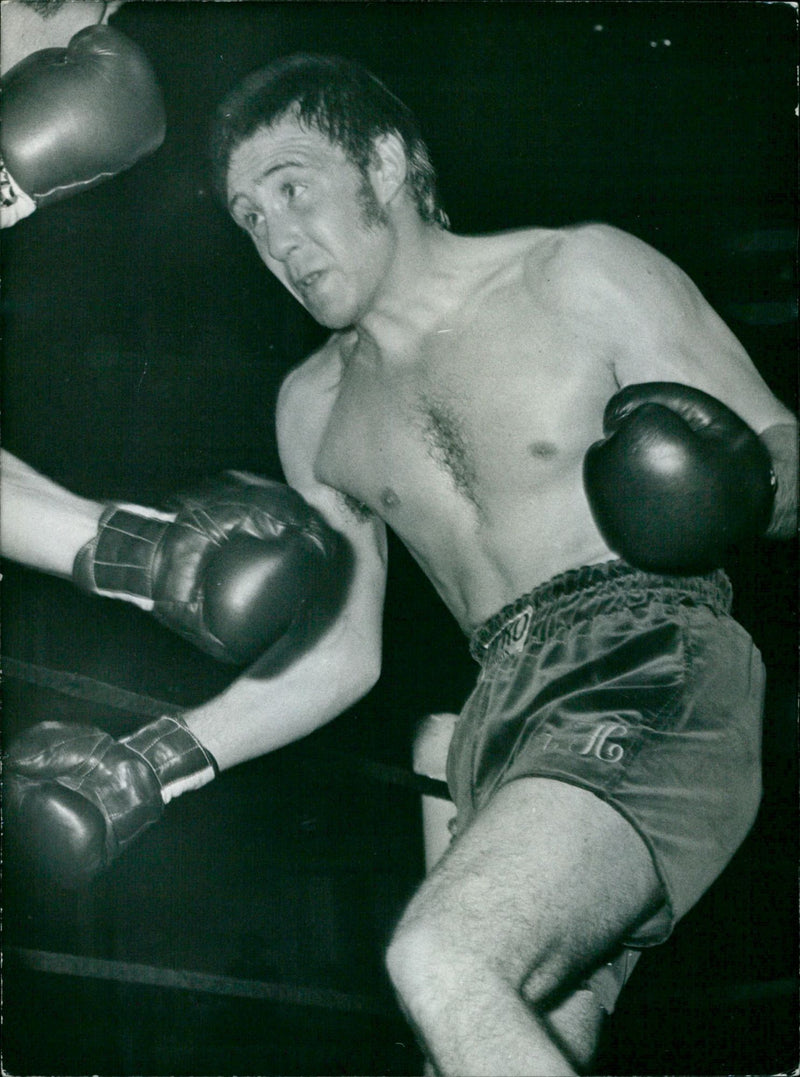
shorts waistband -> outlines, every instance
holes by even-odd
[[[732,602],[732,585],[723,569],[701,576],[658,575],[639,570],[620,559],[567,571],[538,586],[501,609],[470,634],[470,654],[481,664],[495,652],[514,653],[521,651],[535,626],[539,638],[547,638],[556,632],[601,613],[656,601],[684,604],[706,605],[719,614],[729,614]]]

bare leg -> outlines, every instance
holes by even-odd
[[[569,1059],[571,1065],[579,1072],[588,1072],[595,1052],[605,1013],[591,990],[583,989],[574,992],[550,1010],[542,1013],[544,1023],[553,1041]]]
[[[659,883],[644,842],[620,815],[587,791],[546,779],[520,779],[503,788],[440,862],[412,900],[389,949],[387,964],[398,995],[436,1070],[450,1075],[570,1075],[588,1063],[600,1025],[599,1009],[582,990],[569,1000],[583,977],[660,899]],[[552,997],[564,1000],[553,1009]]]
[[[571,994],[562,1002],[544,1015],[545,1023],[554,1042],[562,1045],[562,1050],[567,1050],[580,1072],[587,1072],[594,1055],[605,1012],[599,1004],[591,990],[581,990]],[[430,1060],[426,1058],[423,1073],[425,1077],[441,1077]]]

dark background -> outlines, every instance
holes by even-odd
[[[632,232],[679,262],[732,327],[779,398],[796,410],[796,12],[787,5],[751,3],[127,3],[112,23],[144,46],[163,88],[169,124],[165,143],[155,155],[101,187],[35,214],[3,234],[3,444],[78,494],[155,504],[205,474],[236,466],[280,478],[274,439],[274,402],[283,375],[321,339],[321,332],[268,274],[245,239],[212,201],[204,162],[208,117],[221,96],[245,74],[278,55],[298,50],[345,53],[365,63],[415,110],[427,135],[455,231],[470,232],[601,219]],[[380,962],[392,924],[423,872],[418,797],[397,779],[408,768],[414,723],[425,712],[458,709],[474,674],[462,639],[403,550],[392,543],[383,681],[354,710],[303,743],[230,771],[208,789],[172,804],[164,820],[92,889],[67,894],[6,863],[4,1068],[13,1074],[395,1074],[421,1072],[413,1037],[393,1006]],[[764,739],[766,796],[755,828],[729,869],[661,949],[645,955],[607,1031],[600,1067],[607,1073],[772,1073],[797,1066],[796,558],[788,544],[763,544],[732,560],[738,614],[761,646],[770,673]],[[118,735],[143,719],[119,700],[103,704],[31,683],[31,668],[73,672],[176,704],[191,705],[221,690],[232,675],[130,607],[77,595],[68,584],[8,564],[4,579],[3,653],[29,666],[6,663],[4,738],[43,718],[93,722]],[[32,970],[18,948],[285,984],[294,991],[281,1004]],[[351,1013],[311,994],[320,987],[348,994]]]

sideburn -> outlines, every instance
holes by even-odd
[[[368,231],[374,228],[387,227],[389,223],[388,214],[378,201],[367,175],[362,172],[360,185],[357,196],[359,206],[361,210],[361,222]]]

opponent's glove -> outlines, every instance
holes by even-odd
[[[702,573],[722,565],[728,548],[763,533],[769,523],[776,489],[769,453],[752,429],[724,404],[702,391],[676,383],[654,382],[628,386],[611,398],[604,414],[605,439],[590,446],[584,461],[584,482],[589,503],[599,530],[610,548],[634,566],[653,572],[676,574]]]
[[[347,554],[345,542],[295,490],[283,484],[240,473],[229,473],[176,500],[178,511],[175,517],[137,506],[111,505],[101,517],[97,535],[76,555],[72,579],[82,588],[96,594],[128,600],[152,612],[157,619],[217,659],[239,664],[251,663],[300,622],[328,623],[337,613],[345,590]]]
[[[215,760],[178,718],[164,716],[118,741],[95,727],[45,721],[29,729],[12,744],[5,759],[4,788],[4,810],[7,847],[23,856],[40,872],[68,887],[84,884],[110,865],[126,846],[160,818],[166,803],[180,793],[200,787],[213,779],[218,770]]]
[[[2,80],[2,125],[0,129],[0,146],[6,181],[3,185],[3,225],[10,224],[26,213],[14,209],[16,200],[23,200],[27,212],[89,188],[126,169],[161,145],[165,134],[165,114],[161,93],[150,65],[141,48],[123,34],[105,25],[87,27],[76,34],[65,48],[48,48],[32,53],[13,67]]]

